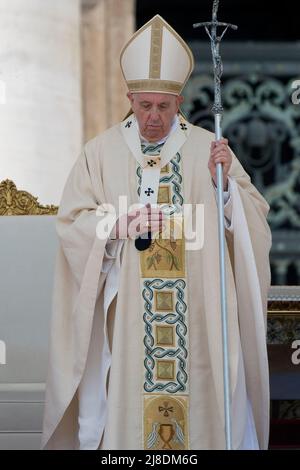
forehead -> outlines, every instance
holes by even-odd
[[[139,103],[144,102],[155,104],[168,103],[175,102],[176,100],[176,96],[174,95],[169,94],[165,93],[152,93],[148,92],[150,93],[135,93],[134,95],[134,99],[138,101]]]

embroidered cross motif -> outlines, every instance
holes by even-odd
[[[149,197],[151,193],[155,193],[154,192],[151,188],[147,188],[149,189],[145,191],[145,194]]]
[[[187,127],[185,123],[180,123],[180,126],[182,130],[187,130]]]
[[[132,121],[128,121],[126,125],[125,126],[126,128],[130,128],[130,127],[132,123]]]
[[[151,159],[152,160],[148,160],[147,163],[150,167],[152,167],[158,163],[156,161]]]

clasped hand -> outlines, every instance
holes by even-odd
[[[155,205],[148,204],[138,209],[131,211],[119,217],[114,227],[111,232],[110,238],[114,238],[121,239],[130,238],[134,239],[148,232],[157,232],[164,229],[164,224],[165,216],[161,210]]]
[[[224,138],[220,139],[222,140],[212,142],[211,145],[210,157],[208,163],[208,167],[215,184],[217,186],[216,167],[217,163],[223,163],[223,185],[225,192],[228,188],[228,173],[230,169],[232,161],[232,155],[230,150],[228,146],[228,140]]]

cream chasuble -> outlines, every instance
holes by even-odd
[[[79,449],[79,427],[88,438],[81,448],[125,449],[220,449],[225,448],[223,402],[221,322],[220,313],[217,212],[215,194],[207,167],[210,144],[214,138],[213,134],[183,121],[169,138],[158,155],[153,158],[142,153],[138,133],[131,117],[86,144],[68,179],[59,211],[57,226],[60,243],[55,282],[49,368],[44,425],[43,446],[49,449]],[[270,232],[265,219],[268,207],[234,156],[230,174],[230,188],[232,203],[232,230],[227,230],[226,266],[228,293],[228,314],[233,431],[233,444],[235,449],[242,447],[249,420],[249,402],[253,411],[252,424],[256,429],[260,449],[266,448],[268,442],[269,406],[268,372],[265,333],[267,292],[270,280],[268,257],[270,245]],[[181,208],[184,203],[204,204],[204,248],[193,251],[184,249],[184,239],[153,238],[153,244],[144,253],[138,252],[130,239],[117,242],[113,252],[108,252],[107,237],[103,240],[96,235],[99,224],[98,207],[108,203],[117,208],[120,195],[128,195],[129,205],[141,202],[158,202],[173,215],[173,226],[182,224]],[[83,409],[89,405],[96,419],[85,423]],[[89,393],[82,393],[83,385],[94,384],[99,385],[90,387]]]

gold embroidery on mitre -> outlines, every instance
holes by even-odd
[[[165,396],[145,395],[144,400],[145,411],[144,420],[144,437],[145,449],[160,450],[180,450],[189,448],[188,423],[188,401],[186,397],[176,397]]]
[[[128,80],[127,83],[129,91],[133,93],[142,91],[147,92],[156,92],[176,94],[180,94],[182,88],[182,84],[178,82],[168,80],[152,79],[141,79],[139,80]]]
[[[149,79],[160,79],[161,64],[162,48],[162,44],[163,24],[157,16],[153,21],[151,28],[151,45],[150,56]]]

